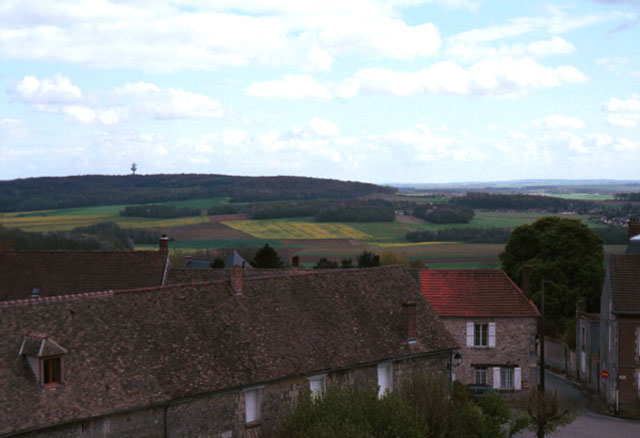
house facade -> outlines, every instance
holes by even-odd
[[[586,312],[586,307],[584,301],[580,301],[577,305],[576,314],[576,375],[579,381],[592,388],[597,390],[600,372],[600,314]]]
[[[631,254],[617,255],[607,254],[605,276],[601,298],[600,325],[600,334],[601,370],[607,370],[608,378],[599,378],[600,391],[607,403],[616,411],[627,410],[640,411],[640,254]]]
[[[420,271],[420,284],[422,292],[461,347],[462,363],[455,371],[455,379],[465,384],[487,386],[503,391],[518,391],[532,387],[538,380],[538,364],[536,338],[539,313],[535,306],[501,269],[448,269],[436,270],[425,268]]]
[[[380,396],[397,386],[418,368],[446,374],[456,343],[402,266],[376,268],[322,272],[298,271],[258,278],[243,278],[241,269],[233,269],[230,281],[226,280],[129,290],[99,292],[0,303],[0,331],[4,341],[0,345],[0,436],[65,437],[266,437],[287,407],[306,394],[322,392],[328,385],[353,383],[378,389]]]

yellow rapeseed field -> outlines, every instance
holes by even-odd
[[[189,217],[169,219],[155,219],[129,218],[110,215],[85,215],[35,216],[19,217],[13,214],[6,214],[0,217],[0,223],[7,228],[19,228],[25,231],[67,231],[77,227],[89,226],[96,223],[110,221],[115,222],[122,227],[137,228],[155,228],[188,225],[202,223],[208,223],[208,218],[204,216]]]
[[[371,242],[367,242],[368,244],[379,247],[384,248],[410,247],[426,246],[431,245],[439,245],[458,244],[458,242],[419,242],[389,243]]]
[[[260,239],[368,239],[373,237],[348,225],[340,223],[323,223],[288,221],[283,220],[273,221],[243,220],[241,221],[228,221],[223,223],[232,228]]]

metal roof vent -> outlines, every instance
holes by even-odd
[[[38,298],[40,295],[40,288],[33,288],[33,289],[31,293],[31,298]]]

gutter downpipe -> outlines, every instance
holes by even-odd
[[[617,316],[616,318],[615,333],[616,337],[615,341],[616,347],[616,361],[615,392],[616,414],[620,413],[619,412],[619,380],[620,382],[619,375],[619,321]]]

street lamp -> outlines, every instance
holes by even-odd
[[[450,355],[449,369],[450,373],[450,396],[453,396],[453,369],[458,367],[461,363],[462,361],[462,357],[459,352],[460,351],[456,351],[456,352]]]

